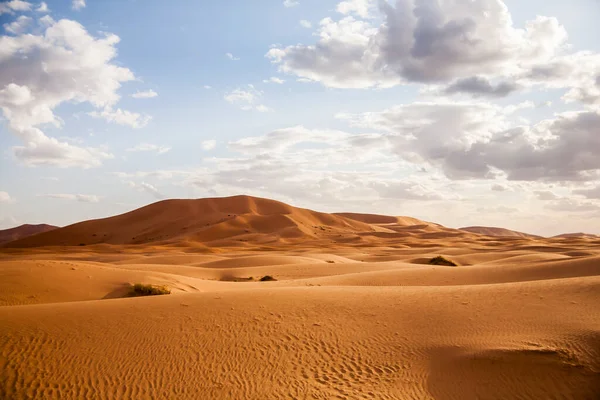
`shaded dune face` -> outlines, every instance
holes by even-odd
[[[570,238],[504,237],[467,232],[409,218],[362,214],[324,214],[265,199],[237,196],[232,198],[164,201],[118,216],[76,224],[13,242],[0,249],[0,399],[78,399],[82,398],[189,399],[550,399],[596,400],[600,391],[600,240],[591,236]],[[167,287],[166,295],[130,298],[131,288],[138,283],[146,287]],[[431,265],[440,256],[453,263]]]
[[[6,243],[24,238],[35,235],[41,233],[50,231],[59,228],[56,226],[44,224],[35,225],[26,224],[10,229],[0,230],[0,245]]]

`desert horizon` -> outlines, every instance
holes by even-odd
[[[146,399],[233,400],[600,400],[600,40],[600,0],[239,0],[215,1],[0,0],[0,400],[142,400]]]

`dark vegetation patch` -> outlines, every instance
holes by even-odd
[[[260,278],[261,283],[262,282],[271,281],[275,281],[277,280],[273,277],[269,275],[267,275]]]
[[[136,283],[138,284],[134,284],[128,294],[128,297],[152,296],[157,295],[164,295],[172,293],[169,288],[165,286],[160,286],[144,284]]]
[[[433,265],[448,266],[457,266],[457,264],[450,260],[442,256],[438,256],[433,258],[429,261],[429,264]]]

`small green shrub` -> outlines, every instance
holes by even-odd
[[[277,280],[273,277],[269,275],[265,275],[267,276],[263,276],[260,280],[262,282],[271,281],[275,281]]]
[[[172,293],[169,288],[165,286],[158,286],[138,283],[133,285],[127,297],[151,296],[156,295],[164,295]]]
[[[438,256],[433,258],[429,261],[429,264],[433,265],[450,266],[457,266],[457,264],[450,260],[449,260],[442,256]]]

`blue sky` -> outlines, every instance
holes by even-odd
[[[600,162],[593,157],[600,152],[600,54],[599,2],[591,0],[557,1],[476,0],[467,4],[448,0],[349,1],[159,1],[91,0],[31,2],[15,0],[0,3],[0,106],[3,118],[0,125],[0,229],[24,223],[66,224],[121,213],[163,198],[191,198],[246,193],[323,211],[356,211],[413,216],[451,226],[494,225],[547,235],[570,231],[600,232]]]

